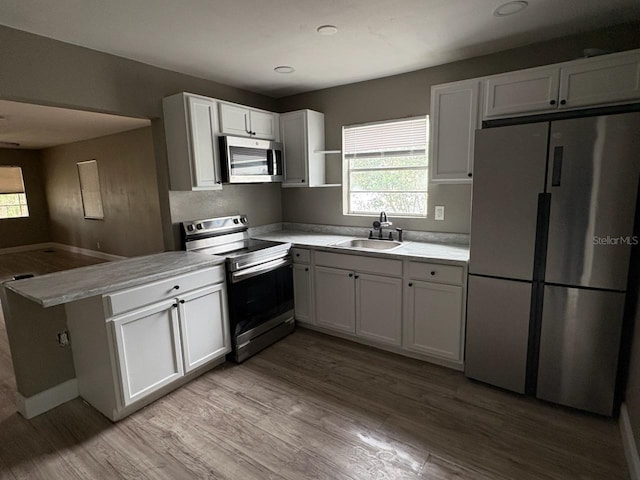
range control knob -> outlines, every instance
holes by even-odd
[[[234,224],[238,224],[239,222],[240,221],[236,218],[234,218],[233,221]]]
[[[240,220],[242,224],[247,224],[248,222],[248,220],[246,216],[241,216]]]
[[[192,232],[194,230],[194,226],[190,224],[191,225],[187,225],[187,231]]]
[[[197,225],[196,223],[196,228],[197,230],[201,230],[205,228],[204,227],[202,223],[198,223]]]

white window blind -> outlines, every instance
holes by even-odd
[[[356,158],[405,154],[414,155],[425,155],[427,143],[427,116],[413,119],[395,121],[359,126],[345,127],[344,136],[344,147],[345,157]]]
[[[12,166],[0,166],[0,194],[19,194],[24,193],[24,186],[23,182],[22,171],[20,167]]]
[[[343,127],[344,177],[344,213],[354,215],[376,215],[383,211],[390,215],[414,217],[426,217],[428,186],[428,116],[362,125]]]

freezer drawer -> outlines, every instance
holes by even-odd
[[[470,275],[468,285],[467,322],[466,331],[465,376],[523,394],[525,390],[530,309],[532,288],[531,283],[475,276]]]
[[[617,292],[550,286],[545,286],[537,388],[537,398],[605,415],[612,414],[625,295]]]
[[[547,186],[551,197],[545,283],[617,290],[625,290],[631,248],[640,162],[637,157],[640,150],[640,113],[633,113],[556,121],[551,124]]]

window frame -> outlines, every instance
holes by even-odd
[[[0,193],[0,197],[7,195],[14,195],[18,196],[18,203],[13,203],[10,205],[0,205],[0,207],[20,207],[21,214],[16,216],[6,216],[0,215],[0,220],[12,220],[29,218],[31,215],[28,203],[28,201],[24,179],[23,167],[19,165],[8,164],[6,165],[0,165],[0,170],[3,168],[13,168],[19,170],[22,187],[20,192],[6,193]],[[27,214],[22,214],[23,210],[25,210]],[[22,197],[25,201],[22,202]]]
[[[380,212],[352,212],[350,202],[351,187],[350,176],[350,172],[355,171],[380,171],[386,168],[374,168],[350,169],[350,159],[346,157],[345,140],[345,130],[349,128],[388,124],[398,122],[418,120],[426,118],[426,137],[425,147],[426,167],[407,166],[399,167],[389,167],[385,169],[397,171],[404,170],[424,170],[426,177],[426,187],[424,191],[420,190],[376,190],[373,192],[388,193],[424,193],[426,206],[424,215],[407,214],[400,214],[392,212],[386,212],[396,218],[401,218],[424,219],[428,218],[429,171],[430,167],[429,156],[429,148],[430,136],[429,134],[430,122],[429,114],[378,121],[347,125],[342,126],[341,140],[342,150],[342,205],[343,215],[348,216],[369,217],[373,218],[378,217]],[[381,157],[387,156],[392,157],[397,155],[383,155]]]

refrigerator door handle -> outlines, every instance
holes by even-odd
[[[561,182],[562,168],[564,148],[563,146],[555,146],[554,149],[553,163],[552,180],[552,186],[555,187],[560,186]]]

